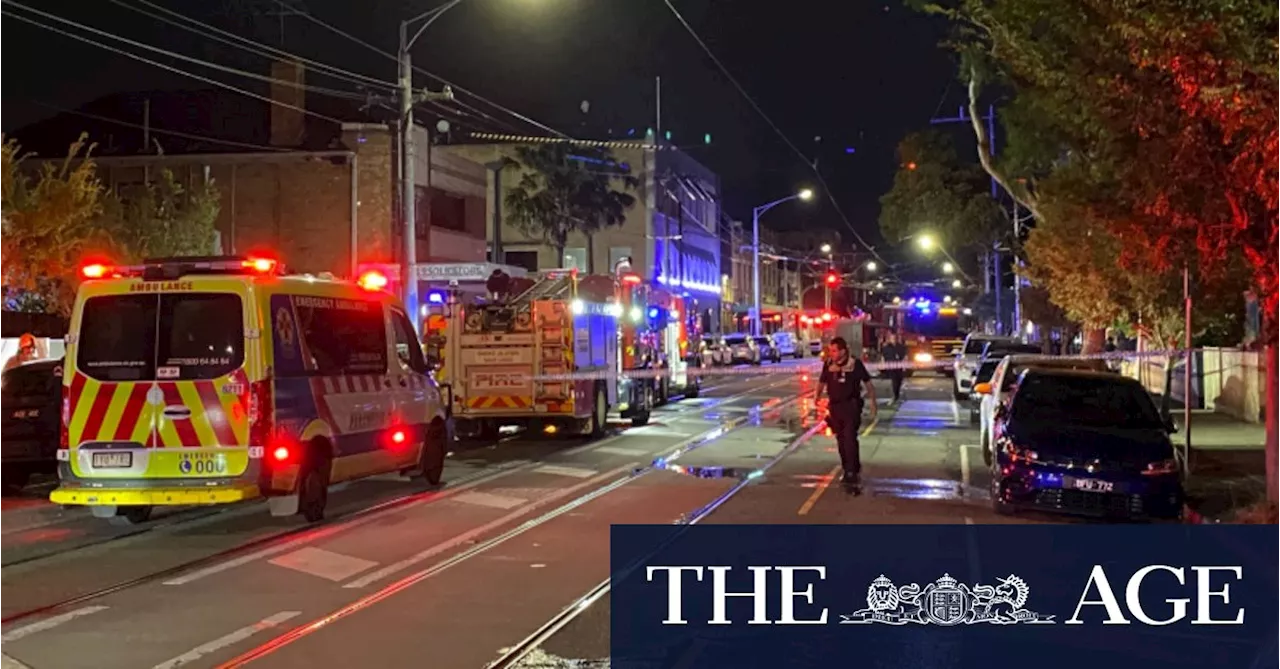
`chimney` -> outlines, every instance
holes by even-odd
[[[298,61],[273,61],[271,68],[271,77],[280,82],[289,82],[295,85],[272,82],[270,90],[270,98],[278,104],[271,104],[270,113],[270,142],[272,146],[287,147],[299,147],[303,142],[305,125],[304,121],[305,91],[302,87],[305,83],[303,65]]]

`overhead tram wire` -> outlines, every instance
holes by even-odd
[[[328,76],[368,86],[375,86],[388,91],[395,90],[395,83],[347,70],[261,43],[156,4],[147,0],[132,0],[178,20],[162,17],[153,12],[134,6],[123,0],[110,0],[112,3],[183,29],[264,57],[276,59],[280,58],[296,60]],[[181,21],[185,21],[192,25],[184,25]]]
[[[197,74],[163,63],[75,34],[8,10],[0,10],[0,14],[44,29],[139,61],[178,74],[223,88],[243,95],[340,125],[342,121],[338,119],[254,93],[224,82]],[[8,0],[2,4],[12,4]]]
[[[210,136],[163,129],[131,122],[51,104],[40,100],[28,99],[31,103],[56,111],[125,127],[148,131],[154,134],[166,135],[248,149],[281,152],[290,151],[285,148],[217,138]]]
[[[456,90],[471,96],[525,123],[564,139],[570,139],[569,136],[551,127],[484,97],[479,94],[420,67],[414,66],[414,71],[418,72]],[[327,29],[336,34],[394,61],[400,61],[396,55],[320,19],[307,12],[300,12],[300,15],[318,25]],[[272,0],[278,5],[284,8],[296,11],[296,8],[281,0]]]
[[[888,264],[871,245],[867,243],[853,226],[836,199],[825,179],[814,163],[810,161],[808,156],[796,146],[763,110],[760,106],[715,55],[687,21],[674,6],[670,0],[663,0],[667,7],[722,73],[787,146],[810,168],[818,180],[824,194],[844,223],[858,242],[868,249],[882,263]]]
[[[346,91],[288,81],[219,64],[171,51],[121,36],[27,6],[15,0],[2,0],[4,5],[10,5],[32,13],[90,33],[119,41],[129,45],[208,68],[269,83],[278,84],[340,98],[359,100],[365,99],[365,95],[352,91]]]

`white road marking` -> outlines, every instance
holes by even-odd
[[[971,475],[969,457],[969,446],[961,443],[959,451],[962,483],[966,490],[969,486],[971,481]]]
[[[0,669],[32,669],[31,667],[13,658],[6,654],[0,654]]]
[[[534,470],[534,473],[538,473],[577,478],[589,478],[597,474],[597,470],[575,467],[552,465],[545,465]]]
[[[106,606],[88,606],[55,616],[5,632],[0,637],[0,641],[7,643],[19,640],[33,634],[52,629],[77,618],[99,612],[110,608]]]
[[[166,586],[175,586],[182,585],[281,553],[294,547],[318,540],[334,533],[354,528],[381,518],[382,513],[375,513],[337,525],[331,526],[312,533],[308,533],[278,545],[210,566],[163,582]],[[527,470],[529,466],[516,466],[509,469],[505,469],[472,480],[455,488],[448,488],[439,495],[421,499],[419,503],[451,497],[461,492],[496,479]],[[403,510],[406,506],[396,507]]]
[[[527,504],[506,515],[444,541],[407,558],[361,577],[345,585],[344,588],[362,588],[457,546],[466,544],[474,538],[507,524],[531,512],[540,506],[574,494],[581,490],[592,486],[602,481],[630,471],[635,467],[634,462],[556,492]]]
[[[605,446],[594,449],[594,452],[613,455],[618,455],[626,457],[635,457],[648,455],[649,451],[645,449],[621,447],[609,446]]]
[[[480,491],[471,491],[455,497],[454,502],[507,510],[514,508],[529,502],[524,498],[502,495]]]
[[[197,661],[201,658],[223,648],[242,641],[260,632],[277,626],[301,614],[299,611],[284,611],[271,616],[251,625],[244,627],[224,636],[201,645],[181,655],[156,665],[153,669],[174,669]]]
[[[345,555],[312,547],[306,547],[297,551],[269,560],[270,564],[309,574],[336,582],[342,581],[377,566],[377,562]]]

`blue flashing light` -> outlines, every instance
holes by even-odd
[[[654,307],[650,307],[648,310],[648,319],[657,319],[659,316],[659,312],[658,308]]]
[[[433,291],[429,293],[428,292],[427,301],[432,304],[444,304],[445,300],[443,293]]]

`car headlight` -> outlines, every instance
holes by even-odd
[[[918,363],[928,363],[933,361],[933,355],[927,352],[919,352],[914,355],[914,361]]]
[[[1143,471],[1143,475],[1164,475],[1176,473],[1178,470],[1178,463],[1176,459],[1167,459],[1165,460],[1149,463]]]

